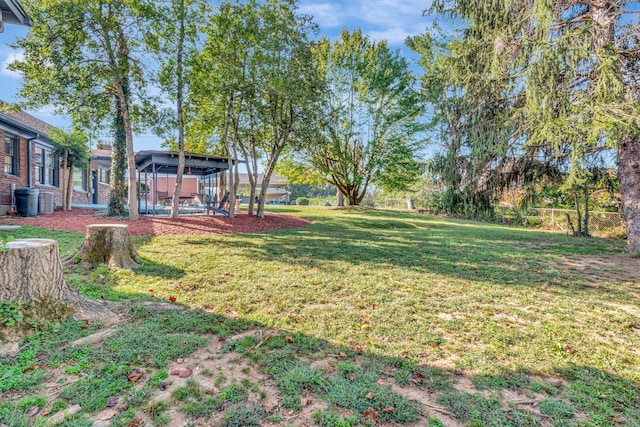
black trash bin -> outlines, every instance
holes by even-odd
[[[31,188],[20,188],[15,190],[16,204],[17,210],[19,215],[26,216],[37,216],[38,212],[38,203],[39,189]]]

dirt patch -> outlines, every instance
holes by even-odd
[[[561,257],[558,262],[550,264],[552,267],[563,270],[565,269],[578,271],[596,280],[605,281],[616,281],[627,282],[629,285],[640,286],[640,258],[633,258],[626,254],[614,254],[612,255],[590,255],[570,256]]]
[[[248,233],[304,227],[310,224],[308,220],[288,215],[277,213],[267,213],[263,219],[254,216],[250,216],[244,211],[239,212],[235,218],[230,218],[222,216],[183,216],[176,220],[166,217],[141,216],[135,221],[108,218],[99,212],[79,209],[74,209],[67,211],[56,211],[52,214],[33,217],[8,217],[0,218],[0,224],[27,226],[38,226],[53,229],[85,233],[87,224],[128,224],[131,236],[141,236],[182,235]]]

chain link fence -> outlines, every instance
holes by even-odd
[[[565,232],[572,232],[569,220],[576,230],[578,226],[577,210],[549,208],[540,208],[530,209],[523,213],[514,209],[502,207],[498,209],[496,213],[499,220],[506,223],[518,223],[530,226],[557,230]],[[611,212],[589,212],[589,233],[595,236],[610,237],[624,237],[626,233],[624,218],[621,213]],[[376,201],[376,207],[388,209],[411,210],[406,199],[392,198],[387,198],[382,201]],[[422,210],[422,205],[419,201],[415,201],[414,210]]]
[[[609,212],[589,212],[589,230],[592,235],[613,236],[625,236],[625,224],[623,215],[619,213]],[[547,209],[539,208],[531,210],[538,214],[536,215],[538,222],[541,226],[559,230],[570,233],[571,229],[569,222],[577,229],[577,211],[564,209]]]

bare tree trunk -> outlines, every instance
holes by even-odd
[[[582,216],[580,206],[577,189],[576,189],[574,185],[574,201],[576,209],[577,217],[577,222],[578,228],[576,235],[582,235]]]
[[[176,180],[172,202],[171,219],[178,219],[179,215],[180,196],[185,165],[184,134],[183,97],[184,82],[183,69],[183,54],[184,48],[185,30],[184,26],[185,22],[184,0],[180,2],[179,31],[176,71],[177,76],[177,98],[176,102],[177,114],[178,140],[178,147],[179,153]]]
[[[65,191],[63,195],[63,199],[65,199],[65,203],[67,207],[67,210],[71,209],[72,200],[73,196],[73,192],[74,186],[73,187],[74,172],[75,168],[73,163],[70,163],[68,173],[66,186]]]
[[[87,226],[87,232],[83,243],[76,254],[70,255],[63,260],[66,265],[80,263],[92,266],[100,264],[106,264],[110,267],[126,269],[133,269],[140,266],[135,261],[137,254],[131,240],[129,232],[128,225],[120,224],[92,224]]]
[[[284,147],[284,143],[282,144],[277,144],[273,146],[269,162],[263,176],[263,179],[261,184],[261,188],[257,213],[257,217],[264,218],[264,207],[266,199],[266,195],[267,191],[270,181],[271,176],[274,170],[283,147]]]
[[[640,254],[640,142],[636,136],[630,133],[626,133],[618,143],[618,158],[620,186],[620,191],[622,198],[623,213],[625,218],[628,247],[631,254]]]
[[[344,196],[342,192],[338,189],[337,190],[337,206],[340,207],[344,207]]]
[[[137,184],[135,158],[135,154],[133,144],[133,136],[131,118],[129,112],[128,99],[123,85],[119,83],[117,86],[119,105],[119,111],[124,125],[126,146],[128,173],[128,211],[129,213],[128,218],[131,220],[137,220],[139,215],[137,202],[138,198],[137,193]]]
[[[0,252],[0,302],[8,301],[24,303],[33,306],[37,309],[40,304],[51,313],[56,304],[69,308],[77,318],[95,320],[108,324],[116,322],[118,317],[109,309],[108,303],[91,299],[83,296],[68,286],[63,276],[62,265],[59,257],[58,246],[56,240],[42,239],[21,239],[7,243],[8,252]]]
[[[225,194],[226,190],[226,172],[222,171],[219,176],[218,185],[218,189],[217,202],[219,203],[223,198]]]

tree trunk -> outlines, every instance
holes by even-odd
[[[125,192],[126,184],[125,180],[126,158],[126,137],[123,123],[119,113],[116,113],[114,120],[114,134],[110,182],[111,189],[107,216],[123,217],[125,214],[124,203],[126,195]]]
[[[628,247],[631,254],[640,254],[640,143],[635,135],[628,133],[623,136],[618,145],[618,158],[620,186],[620,191],[622,198],[623,213],[625,218]]]
[[[87,232],[84,241],[77,254],[65,258],[63,263],[68,264],[79,262],[87,265],[94,266],[100,264],[106,264],[110,267],[115,267],[130,270],[139,266],[135,261],[137,255],[130,238],[128,225],[118,224],[92,224],[87,226]]]
[[[68,173],[66,186],[65,190],[67,191],[63,194],[63,198],[66,199],[65,203],[67,207],[66,210],[70,210],[72,202],[73,196],[73,191],[74,169],[75,171],[74,163],[70,163]]]
[[[184,79],[183,72],[183,55],[185,35],[185,7],[184,0],[180,1],[179,24],[179,36],[177,41],[178,45],[177,55],[176,59],[177,63],[177,89],[176,87],[177,95],[176,105],[177,111],[178,143],[179,156],[175,187],[172,201],[171,216],[172,219],[178,219],[179,213],[180,198],[185,164],[184,129],[183,102]]]
[[[0,302],[8,301],[24,303],[33,306],[37,311],[56,312],[56,305],[67,307],[73,311],[76,318],[96,320],[106,324],[111,324],[117,321],[117,317],[108,307],[108,303],[91,299],[80,294],[68,286],[63,276],[62,266],[59,256],[57,241],[46,239],[20,239],[7,243],[8,252],[0,252]]]
[[[344,196],[342,192],[338,189],[337,190],[337,206],[340,207],[344,207]]]

